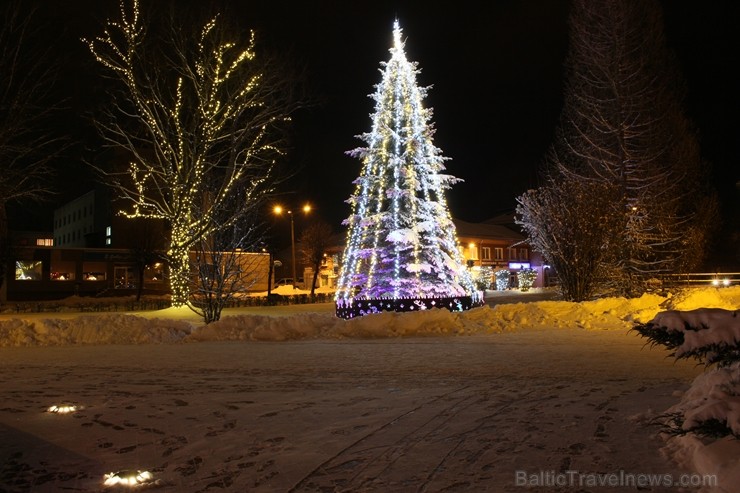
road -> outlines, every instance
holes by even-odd
[[[521,303],[556,300],[561,300],[562,298],[558,291],[554,289],[534,289],[528,292],[510,291],[486,291],[485,298],[486,303],[490,306],[494,306],[498,304],[511,303]]]

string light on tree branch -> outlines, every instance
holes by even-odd
[[[140,14],[138,0],[120,0],[120,20],[108,21],[101,37],[84,41],[97,61],[112,72],[125,91],[115,93],[108,118],[100,125],[109,142],[133,156],[123,179],[117,174],[115,188],[128,206],[120,212],[128,218],[153,218],[166,220],[171,232],[167,254],[173,306],[188,304],[190,279],[189,251],[204,238],[232,225],[270,189],[277,156],[283,156],[281,128],[298,103],[282,96],[276,97],[283,83],[272,79],[267,82],[256,55],[256,37],[253,31],[245,41],[225,40],[218,15],[212,18],[193,36],[176,31],[166,33],[166,42],[145,42],[145,23]],[[155,61],[148,49],[171,50]],[[228,215],[214,214],[229,208],[234,210]],[[192,37],[198,39],[195,47],[189,43]]]
[[[482,303],[482,296],[476,289],[457,248],[455,227],[450,216],[444,193],[457,179],[443,173],[445,159],[432,141],[433,128],[430,111],[421,105],[427,91],[417,86],[417,64],[406,61],[400,26],[395,21],[390,61],[382,63],[383,77],[372,97],[376,101],[371,131],[361,136],[368,146],[349,152],[362,160],[362,170],[355,184],[355,192],[348,200],[353,212],[345,222],[349,227],[336,296],[337,316],[347,318],[383,310],[410,311],[435,307],[444,307],[453,310],[467,309]]]

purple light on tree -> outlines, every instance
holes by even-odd
[[[406,59],[399,25],[397,20],[394,25],[394,41],[389,62],[381,62],[383,76],[372,97],[376,103],[371,132],[358,136],[368,145],[348,152],[362,161],[362,169],[353,194],[348,201],[353,211],[345,222],[348,226],[348,236],[336,293],[337,316],[347,318],[383,310],[402,311],[421,310],[434,307],[445,307],[452,310],[461,310],[480,305],[483,301],[465,266],[457,245],[456,231],[449,212],[444,192],[459,179],[444,173],[446,159],[432,141],[434,130],[431,120],[431,110],[422,105],[427,90],[417,85],[417,64]]]

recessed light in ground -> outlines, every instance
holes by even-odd
[[[131,486],[138,486],[153,483],[153,476],[149,471],[131,470],[127,470],[106,474],[104,476],[104,486],[114,486],[118,485]]]
[[[80,409],[80,407],[72,404],[61,404],[55,405],[50,406],[47,410],[48,413],[65,414],[72,413]]]

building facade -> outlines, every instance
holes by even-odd
[[[10,240],[11,250],[6,262],[6,276],[0,294],[0,299],[11,301],[38,300],[55,300],[73,296],[124,296],[134,294],[164,295],[170,292],[164,255],[168,232],[163,221],[147,219],[131,219],[112,214],[112,206],[105,192],[101,190],[94,190],[65,204],[54,211],[53,232],[11,232]],[[269,255],[249,252],[235,252],[239,274],[245,277],[242,285],[250,291],[267,291]],[[200,253],[192,252],[193,262]]]

